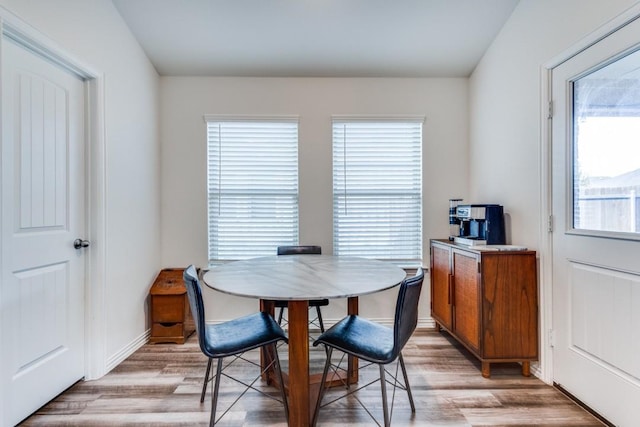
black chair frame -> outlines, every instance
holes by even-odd
[[[283,403],[287,424],[289,418],[287,398],[276,345],[280,341],[288,342],[284,332],[271,316],[265,313],[257,313],[215,325],[205,324],[204,307],[201,285],[195,267],[191,265],[184,271],[184,280],[201,350],[208,359],[200,400],[202,404],[206,394],[207,386],[210,382],[212,389],[211,412],[209,426],[212,427],[251,389],[269,398],[277,400]],[[259,367],[258,363],[243,357],[244,353],[261,347],[272,355],[270,364],[262,369],[259,375],[249,383],[227,374],[223,371],[239,359]],[[237,397],[217,419],[216,418],[220,381],[223,376],[237,382],[245,387],[241,394]],[[253,386],[266,372],[272,368],[276,369],[281,395],[281,400],[276,398]],[[217,360],[216,373],[210,376],[213,359]],[[230,338],[225,341],[219,338],[225,334]],[[225,358],[232,358],[230,362],[223,363]]]
[[[354,393],[380,381],[383,406],[384,427],[389,427],[395,400],[396,389],[406,390],[412,413],[415,413],[415,407],[402,351],[406,343],[417,326],[417,309],[425,272],[419,268],[415,276],[404,280],[400,287],[396,306],[393,330],[385,331],[384,335],[393,335],[393,347],[388,351],[379,352],[375,347],[376,343],[376,337],[373,333],[370,339],[373,343],[364,348],[360,347],[349,340],[349,332],[360,328],[351,325],[375,326],[373,322],[352,315],[344,318],[316,340],[313,345],[324,344],[327,356],[320,384],[325,384],[330,369],[337,373],[343,363],[345,356],[349,354],[367,362],[359,368],[363,369],[374,364],[379,365],[379,377],[351,391],[349,384],[343,380],[344,387],[349,391],[327,402],[322,402],[326,389],[325,385],[321,387],[313,417],[313,426],[317,423],[320,409],[352,394],[377,425],[381,425],[370,411]],[[334,364],[331,359],[334,349],[340,350],[343,354],[338,362]],[[393,390],[390,411],[389,408],[386,384],[393,386]],[[396,360],[395,374],[389,371],[385,367]],[[398,367],[402,370],[403,381],[398,381]],[[382,331],[381,326],[377,326],[374,330]],[[387,379],[388,374],[392,380]]]

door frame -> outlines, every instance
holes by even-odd
[[[552,384],[554,380],[553,365],[553,353],[552,349],[554,345],[553,320],[553,273],[552,269],[553,261],[553,242],[552,232],[560,232],[554,229],[554,221],[552,207],[552,121],[554,107],[552,103],[552,73],[553,69],[602,40],[634,20],[640,19],[640,4],[635,4],[616,17],[610,20],[558,55],[552,58],[542,65],[540,73],[541,102],[540,107],[540,147],[539,156],[541,168],[540,173],[540,228],[539,233],[540,251],[540,299],[541,303],[540,324],[541,341],[539,370],[535,373],[546,383]]]
[[[44,57],[83,79],[85,83],[85,176],[87,181],[85,198],[86,202],[84,215],[86,220],[87,236],[82,237],[91,241],[91,249],[85,258],[84,309],[85,334],[84,339],[85,364],[84,369],[84,380],[96,379],[106,374],[106,244],[106,168],[104,75],[76,58],[45,35],[0,5],[0,53],[1,55],[5,37],[10,38],[24,48]],[[0,408],[3,404],[2,392],[0,388]]]

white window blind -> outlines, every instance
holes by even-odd
[[[333,182],[334,254],[342,256],[359,256],[392,261],[400,264],[411,265],[422,261],[422,130],[423,118],[360,120],[333,118]]]
[[[211,264],[221,261],[244,259],[259,256],[275,255],[278,245],[294,245],[298,243],[298,118],[267,120],[263,119],[217,120],[207,116],[208,172],[208,222],[209,258]]]

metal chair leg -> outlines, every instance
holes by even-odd
[[[399,360],[401,367],[404,379],[405,387],[408,394],[410,404],[412,412],[413,413],[415,413],[415,407],[410,386],[406,369],[402,353],[400,353],[399,356]]]
[[[282,321],[283,317],[284,307],[280,307],[280,309],[278,317],[278,324],[281,325],[282,325]]]
[[[381,387],[383,404],[383,411],[385,427],[389,427],[390,425],[389,413],[388,409],[387,398],[386,384],[385,371],[384,365],[380,364],[379,366]]]
[[[205,374],[203,387],[202,390],[201,395],[200,402],[203,403],[205,398],[207,385],[209,381],[209,376],[212,362],[212,358],[208,358],[208,362]]]
[[[320,306],[316,306],[315,309],[316,307],[317,316],[321,332],[324,333],[325,331]]]
[[[286,421],[289,426],[289,417],[288,402],[283,377],[276,344],[275,343],[270,346],[275,356],[275,368],[277,369],[278,375],[279,385],[281,392],[285,413]]]
[[[320,388],[315,408],[312,419],[312,426],[316,425],[318,417],[321,404],[326,388],[326,380],[331,363],[331,357],[333,349],[332,347],[325,346],[327,357],[324,368],[321,382],[320,383]]]
[[[213,387],[212,394],[212,404],[210,420],[209,426],[212,427],[215,425],[215,417],[217,405],[218,396],[220,381],[222,374],[222,365],[223,359],[221,358],[217,360],[217,365],[215,383],[211,386]]]

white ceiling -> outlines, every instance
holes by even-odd
[[[280,77],[465,77],[470,74],[517,4],[519,0],[112,0],[116,7],[161,75],[253,76]]]

